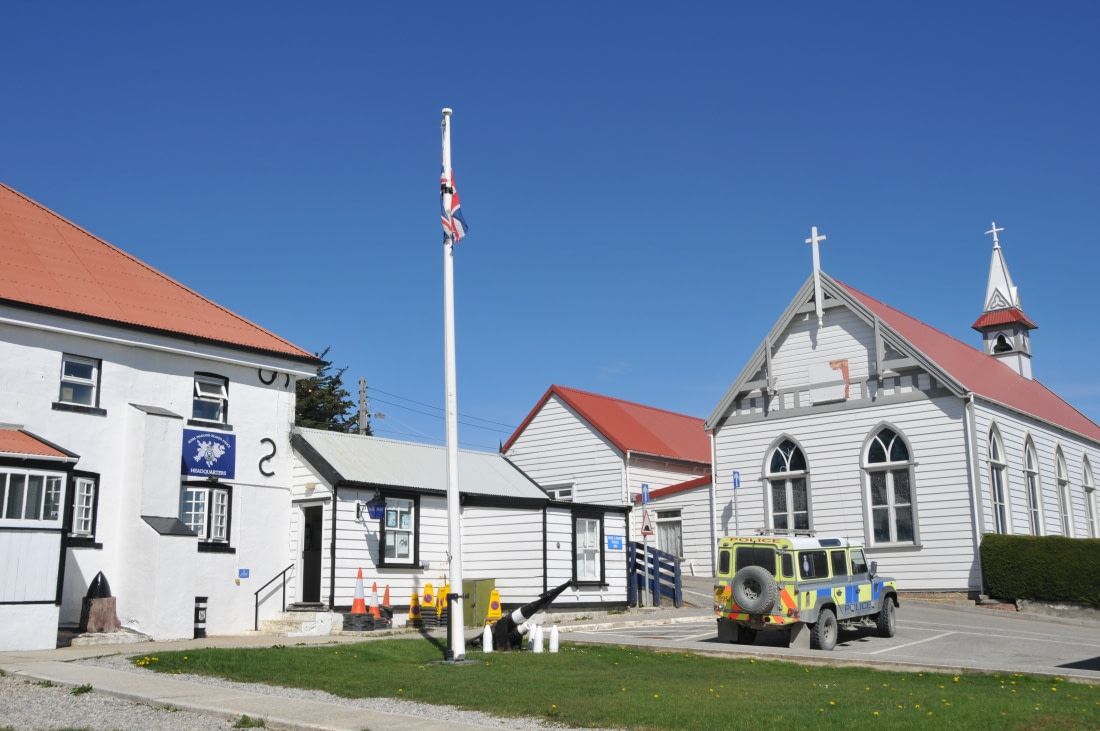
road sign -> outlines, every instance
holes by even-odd
[[[642,502],[647,504],[650,500],[650,494],[649,487],[648,483],[642,483],[641,488]]]
[[[732,474],[733,486],[735,489],[741,487],[740,473],[738,470],[734,470]]]
[[[651,518],[648,509],[643,511],[643,519],[641,529],[641,534],[644,536],[650,536],[654,534]]]

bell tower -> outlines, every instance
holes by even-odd
[[[985,353],[998,359],[1026,378],[1032,379],[1031,352],[1029,332],[1038,327],[1024,314],[1017,290],[1010,276],[997,235],[1004,228],[997,228],[995,222],[987,233],[993,236],[993,248],[983,314],[971,327],[983,335],[983,349]]]

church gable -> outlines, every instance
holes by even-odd
[[[823,307],[819,325],[812,278],[808,279],[708,421],[708,428],[715,428],[722,420],[773,418],[859,407],[889,399],[907,399],[935,396],[957,391],[942,375],[937,375],[909,342],[892,330],[836,282],[822,272]]]

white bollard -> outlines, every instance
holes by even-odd
[[[482,648],[484,653],[493,653],[493,648],[492,625],[486,624],[483,630],[482,637]]]
[[[557,653],[559,649],[559,632],[558,627],[555,623],[551,628],[549,640],[549,653]]]
[[[543,629],[541,625],[537,625],[534,630],[533,634],[534,644],[534,653],[542,653],[544,649],[544,642]]]

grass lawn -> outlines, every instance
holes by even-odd
[[[437,644],[421,639],[385,639],[349,645],[250,649],[204,649],[135,658],[135,663],[164,673],[189,672],[246,681],[324,690],[343,697],[394,697],[485,711],[496,715],[541,717],[569,725],[639,729],[908,728],[1100,729],[1100,684],[1088,685],[1012,674],[955,676],[931,673],[897,673],[858,668],[835,668],[741,658],[726,658],[565,643],[558,654],[468,652],[467,659],[478,663],[461,665],[427,664],[443,657]]]

